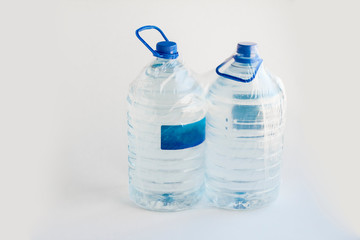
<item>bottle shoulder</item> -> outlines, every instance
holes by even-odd
[[[168,105],[178,104],[182,102],[185,104],[193,104],[191,103],[200,101],[203,96],[203,92],[198,83],[193,76],[190,70],[185,67],[182,62],[176,59],[172,60],[157,59],[146,66],[136,79],[130,84],[129,93],[129,99],[133,102],[135,101],[145,103],[151,103],[155,105]]]
[[[219,76],[216,80],[210,87],[207,95],[210,99],[214,97],[219,98],[231,99],[254,100],[259,100],[265,98],[270,98],[279,95],[284,95],[284,88],[282,83],[279,78],[275,77],[271,74],[262,66],[261,66],[254,79],[250,82],[246,83],[222,77]],[[233,74],[238,74],[243,78],[249,78],[252,73],[252,69],[238,69],[231,66],[226,70],[226,73]]]

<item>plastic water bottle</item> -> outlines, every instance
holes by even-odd
[[[159,211],[176,211],[186,209],[194,205],[201,197],[203,191],[204,167],[205,113],[205,102],[202,96],[202,90],[178,58],[177,46],[175,42],[169,41],[161,30],[155,26],[143,26],[136,31],[136,35],[139,39],[156,57],[130,85],[128,100],[128,151],[129,173],[129,186],[130,198],[138,205],[147,209]],[[155,29],[159,31],[165,40],[157,43],[155,51],[140,37],[139,32],[148,29]]]
[[[268,204],[276,199],[279,192],[281,160],[283,145],[283,138],[285,103],[285,97],[283,85],[279,79],[269,74],[264,68],[255,43],[242,42],[238,44],[236,54],[227,59],[224,63],[217,67],[216,71],[219,76],[209,89],[208,96],[207,133],[206,186],[206,196],[217,207],[229,209],[249,209],[258,208]]]

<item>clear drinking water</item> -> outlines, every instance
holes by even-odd
[[[279,190],[280,180],[281,157],[282,153],[285,103],[284,89],[280,80],[272,76],[263,68],[262,61],[258,56],[255,44],[249,43],[240,43],[232,64],[226,67],[224,72],[211,86],[208,93],[208,99],[209,107],[207,117],[207,131],[206,192],[208,198],[216,207],[231,209],[247,209],[256,208],[266,205],[276,199]],[[257,76],[251,81],[255,75]]]
[[[201,90],[198,84],[191,76],[189,72],[178,59],[177,55],[172,58],[165,58],[161,55],[146,67],[137,79],[131,83],[128,98],[128,149],[129,171],[129,186],[130,198],[138,205],[147,209],[161,211],[176,211],[188,208],[195,204],[201,197],[203,188],[204,168],[205,109]],[[162,47],[157,46],[157,51]]]

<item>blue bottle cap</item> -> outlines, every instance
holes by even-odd
[[[237,51],[235,55],[233,55],[227,59],[216,68],[216,72],[219,76],[233,80],[245,83],[251,82],[255,77],[261,65],[263,60],[259,57],[257,49],[257,44],[252,42],[240,42],[237,46]],[[233,60],[234,58],[235,62],[244,64],[249,65],[254,68],[253,74],[250,78],[246,79],[244,79],[240,77],[231,75],[224,72],[221,72],[221,68],[226,64],[231,61]]]
[[[235,61],[243,63],[251,63],[257,61],[259,58],[257,48],[257,44],[253,42],[241,42],[237,44],[237,53],[234,58],[235,58]]]
[[[170,59],[174,59],[178,57],[177,46],[178,45],[174,42],[170,41],[160,41],[162,42],[158,42],[156,46],[156,52],[157,52],[164,58]]]
[[[150,25],[145,26],[141,27],[135,31],[135,33],[137,37],[152,53],[155,57],[163,58],[168,59],[176,59],[179,55],[177,51],[177,44],[174,42],[168,40],[168,39],[162,31],[161,29],[156,26]],[[156,46],[156,50],[152,49],[148,43],[140,36],[140,32],[145,30],[149,30],[150,29],[154,29],[158,31],[161,34],[165,41],[158,42]]]

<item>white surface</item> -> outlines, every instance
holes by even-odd
[[[1,239],[74,239],[225,239],[229,238],[260,239],[353,239],[360,235],[359,152],[358,148],[360,129],[358,60],[360,53],[358,24],[360,20],[358,1],[263,0],[249,1],[160,1],[66,0],[57,2],[45,1],[8,1],[0,7],[1,40],[0,49],[0,108],[0,142],[1,232]],[[282,78],[287,90],[288,108],[282,191],[279,199],[273,206],[257,211],[235,212],[212,209],[199,209],[177,213],[153,213],[136,208],[128,201],[127,190],[126,96],[128,84],[152,57],[146,48],[135,38],[134,29],[145,24],[155,24],[162,28],[170,39],[178,43],[180,53],[192,69],[199,73],[209,72],[234,51],[238,41],[257,41],[266,65],[271,71]]]
[[[283,193],[276,203],[269,207],[255,211],[239,212],[214,209],[196,209],[188,211],[172,213],[163,213],[149,212],[138,208],[128,201],[124,188],[102,189],[89,189],[87,193],[79,196],[65,208],[59,210],[52,215],[53,220],[43,226],[43,230],[33,239],[45,240],[82,239],[182,239],[297,239],[358,239],[344,229],[338,227],[321,212],[308,195],[308,191],[301,185],[284,185]],[[290,189],[295,187],[297,190]]]

